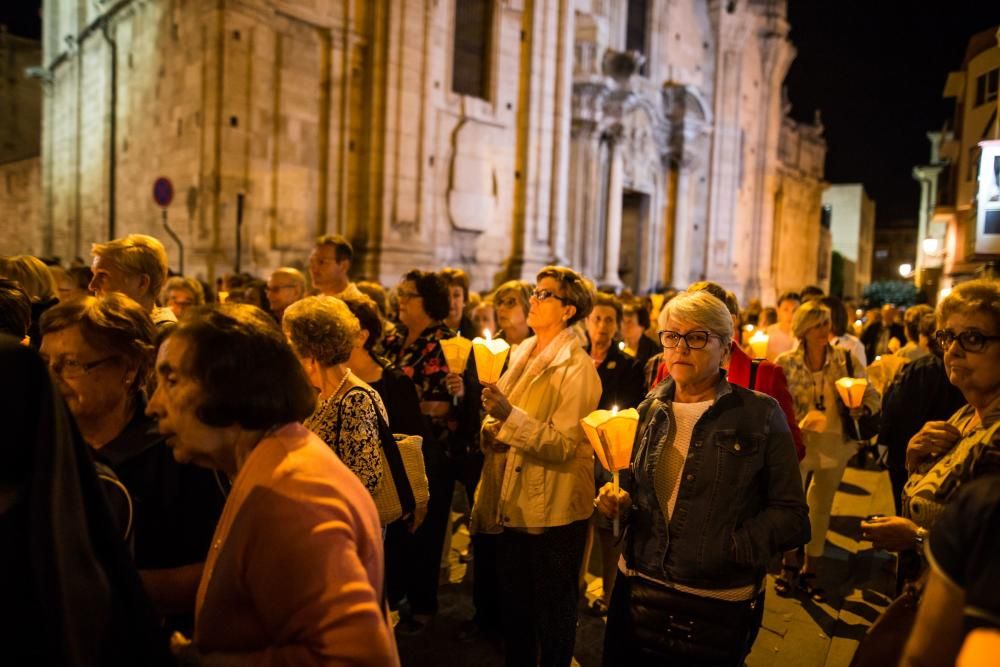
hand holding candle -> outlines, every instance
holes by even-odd
[[[629,467],[639,417],[637,411],[632,408],[619,412],[615,406],[612,411],[598,410],[591,413],[581,421],[581,425],[603,467],[612,473],[615,496],[619,490],[619,471]],[[614,535],[619,536],[619,519],[617,515],[614,520]]]
[[[852,416],[855,426],[858,440],[862,439],[857,417],[853,415],[861,409],[865,391],[868,384],[867,379],[859,378],[843,377],[834,382],[839,395],[845,406],[852,412]]]
[[[450,371],[460,376],[464,373],[473,344],[470,340],[459,335],[453,338],[441,340],[440,344]],[[458,395],[453,396],[453,404],[458,405]]]
[[[480,383],[487,385],[495,384],[499,378],[510,350],[509,344],[501,339],[493,339],[488,328],[484,333],[485,338],[476,337],[472,342],[472,349],[475,356],[477,372]]]

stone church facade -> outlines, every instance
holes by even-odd
[[[176,270],[183,245],[186,272],[210,279],[235,267],[264,275],[277,266],[304,262],[316,234],[341,232],[357,246],[355,273],[394,284],[409,267],[461,266],[481,290],[509,277],[528,277],[551,261],[573,265],[599,284],[642,291],[708,277],[746,297],[772,298],[783,282],[816,283],[818,261],[776,271],[785,238],[820,238],[819,198],[825,145],[820,127],[791,122],[782,101],[782,82],[794,56],[783,0],[132,0],[91,2],[53,0],[45,5],[40,247],[38,253],[87,257],[90,242],[139,231],[163,237]],[[150,189],[160,175],[172,179],[176,195],[166,214],[177,241],[167,234]],[[808,147],[808,165],[789,165],[788,143]],[[796,205],[781,207],[794,189]]]

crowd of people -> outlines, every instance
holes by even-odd
[[[8,463],[0,472],[3,599],[24,601],[1,627],[11,664],[117,665],[400,664],[396,637],[423,633],[438,613],[440,569],[455,506],[467,511],[475,613],[461,634],[497,641],[509,666],[571,664],[587,563],[598,549],[603,590],[587,611],[607,618],[603,664],[742,665],[759,633],[770,571],[775,595],[825,602],[823,559],[833,500],[850,461],[868,440],[882,447],[895,501],[895,516],[868,517],[860,529],[876,548],[899,552],[899,596],[918,606],[909,640],[894,647],[903,665],[943,665],[972,659],[1000,635],[1000,544],[1000,283],[984,279],[961,283],[936,307],[854,309],[814,286],[781,295],[773,307],[740,303],[733,293],[709,280],[643,297],[601,289],[570,268],[548,265],[530,281],[513,280],[477,295],[462,269],[408,270],[393,287],[351,279],[352,246],[341,236],[321,236],[304,266],[276,268],[265,280],[245,274],[224,275],[213,285],[191,276],[171,275],[164,246],[155,238],[136,234],[93,246],[91,262],[68,267],[29,256],[0,257],[0,335]],[[597,460],[580,422],[595,409],[639,411],[630,464],[616,484]],[[389,432],[417,438],[429,500],[408,512],[386,510],[387,494],[400,483]],[[464,369],[450,367],[441,341],[486,331],[512,347],[498,382],[482,384],[472,355]],[[860,400],[846,404],[837,382],[846,377],[864,380]],[[861,658],[886,645],[874,633],[861,643]]]

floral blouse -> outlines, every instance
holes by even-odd
[[[459,411],[453,404],[453,399],[446,386],[446,376],[450,372],[439,340],[455,337],[455,332],[442,323],[435,323],[426,328],[411,345],[403,347],[408,333],[404,325],[398,325],[395,333],[385,338],[384,345],[386,357],[398,367],[414,382],[419,400],[423,402],[433,401],[446,402],[452,406],[445,416],[430,418],[429,436],[440,442],[444,442],[457,430],[459,422]]]
[[[347,392],[337,400],[332,396],[325,400],[312,415],[303,422],[304,426],[320,437],[357,476],[371,494],[375,494],[383,475],[380,453],[381,443],[376,408],[387,422],[387,412],[377,392],[354,389]]]

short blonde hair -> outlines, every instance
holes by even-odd
[[[567,322],[567,326],[571,326],[577,322],[583,320],[590,314],[593,304],[593,291],[590,285],[582,276],[572,269],[560,266],[550,265],[540,270],[536,277],[536,283],[545,278],[552,278],[559,282],[564,294],[564,304],[574,306],[576,311]]]
[[[722,338],[726,349],[733,336],[733,327],[731,314],[725,303],[707,291],[700,290],[692,292],[683,292],[674,297],[664,305],[659,315],[658,324],[661,330],[666,328],[666,324],[672,318],[705,327],[709,331]]]
[[[311,358],[324,367],[330,367],[347,361],[360,333],[360,322],[343,301],[335,297],[313,296],[297,301],[287,308],[283,316],[282,325],[293,348],[300,357]]]
[[[149,293],[156,296],[160,293],[167,276],[169,263],[165,249],[162,243],[154,237],[141,234],[131,234],[123,238],[104,243],[93,243],[91,252],[94,257],[103,257],[111,261],[129,275],[146,275],[150,280]]]
[[[798,339],[803,339],[806,333],[811,329],[826,322],[832,322],[831,310],[828,307],[817,300],[808,300],[801,303],[794,312],[792,324],[793,334]]]
[[[948,296],[941,300],[937,307],[938,326],[944,326],[944,322],[952,315],[958,313],[982,313],[988,315],[992,320],[995,327],[1000,330],[1000,281],[987,279],[977,279],[961,283],[954,288]]]
[[[35,257],[28,255],[17,255],[0,259],[0,278],[6,278],[17,282],[33,302],[42,302],[50,300],[56,297],[58,289],[56,280],[45,264]]]

